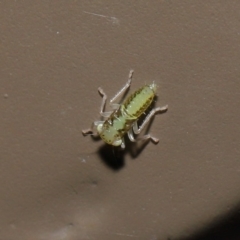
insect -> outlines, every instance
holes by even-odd
[[[100,109],[100,114],[104,121],[93,121],[91,128],[82,131],[83,135],[92,135],[99,136],[108,144],[115,146],[120,146],[124,149],[125,148],[124,135],[128,134],[130,141],[135,142],[138,140],[151,140],[155,143],[159,143],[159,139],[154,137],[149,134],[139,137],[136,140],[133,134],[138,135],[157,112],[165,112],[168,108],[168,106],[154,108],[150,112],[139,127],[137,123],[139,119],[145,112],[150,106],[156,96],[157,86],[154,82],[148,85],[143,86],[130,95],[122,104],[115,103],[116,99],[123,95],[130,86],[131,84],[133,73],[132,69],[129,74],[128,81],[123,87],[110,101],[110,105],[114,111],[104,112],[107,96],[101,87],[98,88],[98,92],[102,97],[102,101]],[[96,134],[92,134],[95,127],[96,129]]]

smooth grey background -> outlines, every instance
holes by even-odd
[[[240,1],[118,1],[114,0],[96,1],[28,1],[9,1],[0,1],[0,42],[0,128],[0,239],[34,239],[38,240],[81,239],[150,239],[221,239],[229,239],[237,236],[239,224],[237,212],[240,198],[240,169],[239,154],[240,132],[239,126],[240,72]],[[102,141],[95,141],[90,137],[82,137],[81,130],[90,126],[92,121],[97,120],[101,99],[96,89],[101,86],[111,98],[125,83],[130,69],[135,70],[131,91],[154,80],[159,86],[157,106],[169,105],[168,112],[155,117],[149,131],[161,140],[158,145],[150,143],[137,154],[132,153],[136,146],[129,143],[125,152],[114,155],[111,148],[106,147]]]

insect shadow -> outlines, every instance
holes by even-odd
[[[98,153],[102,161],[110,168],[117,171],[124,167],[125,163],[124,159],[126,154],[129,153],[132,158],[132,159],[136,159],[142,152],[148,144],[149,144],[150,140],[131,142],[127,136],[124,137],[125,141],[126,147],[124,150],[119,147],[115,147],[107,144],[105,144],[98,149]],[[141,118],[139,119],[138,124],[141,125],[141,124],[144,119],[148,114],[155,106],[156,101],[153,101],[153,102],[149,108]],[[152,123],[153,125],[154,118],[152,118],[149,122],[145,129],[145,130],[142,135],[149,133]],[[94,139],[97,140],[96,136]],[[98,139],[100,139],[99,136]]]

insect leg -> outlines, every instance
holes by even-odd
[[[124,149],[125,149],[125,142],[124,138],[122,139],[121,148]]]
[[[130,141],[135,142],[136,142],[136,138],[135,140],[133,133],[132,128],[127,132],[129,133],[127,133],[130,140]]]
[[[135,71],[131,70],[130,69],[128,80],[127,82],[117,94],[110,100],[110,104],[114,106],[114,105],[116,106],[117,104],[113,104],[113,102],[123,94],[130,86],[132,80],[133,72]],[[118,106],[119,108],[119,105]]]
[[[115,110],[119,108],[120,106],[120,104],[114,103],[110,103],[111,106],[113,110]]]
[[[107,96],[105,92],[104,92],[102,88],[99,87],[98,90],[99,94],[103,97],[100,109],[100,115],[106,118],[110,116],[112,112],[113,111],[109,112],[104,112],[105,104],[106,104]]]
[[[134,124],[133,126],[133,130],[135,134],[139,134],[146,125],[156,113],[166,111],[168,107],[167,105],[163,107],[159,107],[152,110],[151,111],[146,117],[143,122],[141,126],[138,128],[137,124]]]
[[[91,126],[90,128],[82,130],[82,132],[84,136],[89,135],[98,136],[98,133],[93,133],[94,129],[95,128],[100,124],[104,122],[105,121],[94,121]]]
[[[167,105],[163,107],[159,107],[152,110],[147,116],[144,120],[141,126],[139,128],[136,121],[133,125],[133,131],[132,133],[132,128],[128,133],[129,139],[132,141],[137,141],[134,139],[133,132],[136,134],[142,133],[141,132],[146,125],[152,118],[155,114],[159,112],[166,111],[168,107]],[[150,136],[152,135],[147,134],[137,139],[138,140],[145,140],[150,139],[154,142],[157,143],[159,140],[157,138]]]
[[[133,142],[146,140],[150,139],[151,140],[155,143],[158,143],[159,141],[160,140],[154,137],[149,134],[139,137],[136,139],[134,138],[132,129],[131,128],[128,132],[128,136],[130,140],[131,141]]]

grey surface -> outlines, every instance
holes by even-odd
[[[71,240],[84,239],[186,239],[196,233],[203,240],[205,232],[211,239],[211,226],[226,228],[226,235],[236,230],[239,225],[236,213],[240,197],[240,173],[239,153],[240,131],[239,127],[240,53],[240,1],[58,1],[12,1],[0,1],[0,27],[1,31],[0,58],[0,124],[1,128],[0,143],[0,239],[7,239]],[[159,86],[158,106],[169,104],[169,112],[155,117],[150,129],[151,133],[160,138],[158,146],[150,143],[135,157],[131,152],[135,145],[128,145],[127,151],[122,154],[119,161],[102,142],[81,135],[81,129],[89,127],[92,121],[97,119],[101,99],[97,92],[99,86],[103,87],[109,96],[113,96],[126,81],[130,69],[135,69],[132,90],[154,80]],[[235,227],[230,232],[222,217],[233,216]]]

